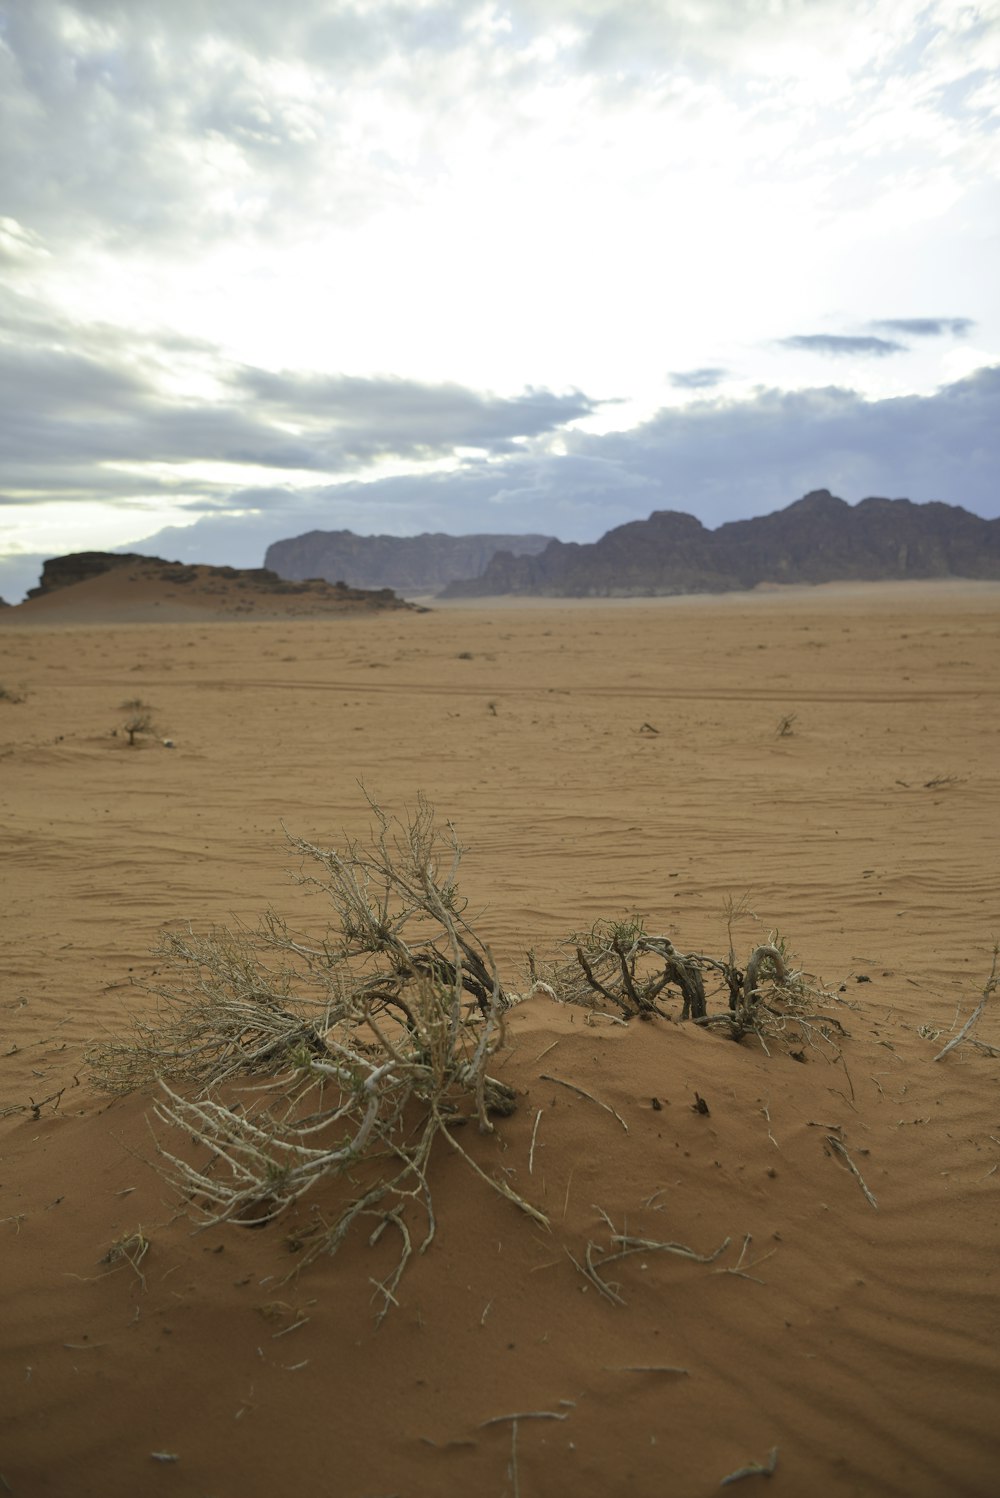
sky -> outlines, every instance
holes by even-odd
[[[132,549],[185,559],[259,566],[268,542],[315,528],[393,534],[533,531],[584,541],[656,509],[685,509],[709,525],[775,510],[822,486],[852,502],[873,494],[957,503],[985,517],[1000,514],[1000,0],[280,0],[0,0],[0,594],[13,601],[36,580],[41,557],[84,549]]]

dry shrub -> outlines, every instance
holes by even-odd
[[[434,1215],[426,1171],[432,1148],[442,1138],[490,1185],[543,1225],[547,1219],[502,1181],[486,1176],[451,1133],[470,1111],[483,1131],[492,1131],[490,1113],[513,1111],[514,1092],[488,1075],[489,1063],[504,1035],[503,1015],[508,1003],[490,951],[467,923],[455,881],[462,853],[450,825],[441,833],[429,805],[421,799],[414,815],[395,821],[370,801],[374,824],[367,846],[348,839],[342,851],[321,849],[298,837],[289,839],[304,861],[300,882],[322,891],[337,918],[319,941],[294,931],[273,911],[253,931],[169,934],[164,940],[167,980],[144,986],[158,1001],[153,1018],[134,1017],[131,1035],[95,1046],[88,1057],[97,1085],[118,1094],[157,1080],[163,1091],[154,1113],[209,1151],[195,1163],[160,1145],[165,1171],[212,1223],[233,1218],[248,1224],[265,1223],[325,1178],[345,1176],[361,1161],[368,1163],[364,1189],[309,1243],[310,1251],[335,1250],[356,1218],[371,1213],[398,1226],[405,1246],[396,1272],[385,1285],[386,1307],[412,1246],[400,1209],[414,1197],[424,1204],[427,1225],[422,1247],[434,1236]],[[256,1075],[272,1081],[233,1101],[233,1082]]]
[[[302,862],[298,880],[328,900],[333,918],[320,937],[292,929],[280,915],[268,911],[255,929],[171,932],[162,940],[160,976],[140,985],[155,1002],[150,1016],[134,1015],[130,1034],[94,1046],[87,1056],[97,1085],[115,1094],[158,1083],[155,1117],[195,1143],[196,1153],[158,1144],[161,1167],[208,1223],[265,1224],[322,1181],[342,1181],[329,1219],[316,1212],[311,1229],[298,1235],[309,1256],[335,1250],[360,1217],[374,1218],[373,1243],[391,1223],[403,1244],[396,1268],[379,1287],[385,1314],[412,1249],[410,1205],[423,1207],[423,1249],[436,1231],[427,1167],[438,1141],[459,1154],[474,1173],[541,1225],[548,1220],[501,1177],[488,1176],[456,1138],[455,1126],[474,1118],[483,1132],[492,1132],[491,1114],[513,1112],[514,1092],[488,1072],[504,1036],[504,1012],[523,997],[503,989],[490,949],[469,924],[456,884],[462,852],[450,822],[441,830],[427,801],[399,820],[368,798],[373,821],[367,842],[346,839],[340,851],[289,837]],[[680,952],[667,937],[647,934],[640,919],[601,924],[573,940],[574,958],[541,969],[531,958],[529,993],[544,992],[559,1001],[612,1009],[622,1021],[668,1014],[667,1000],[681,1001],[681,1018],[723,1027],[734,1038],[779,1034],[789,1016],[809,1030],[808,1009],[818,995],[793,968],[778,939],[756,946],[742,968],[733,955],[732,924],[741,910],[729,907],[729,957]],[[728,996],[728,1007],[709,1015],[704,984],[708,974]]]
[[[829,1043],[831,1031],[843,1028],[832,1016],[811,1013],[817,1007],[835,1003],[835,995],[810,983],[802,972],[794,968],[784,939],[772,931],[767,941],[754,946],[741,967],[733,948],[732,925],[746,910],[730,901],[727,909],[730,942],[728,956],[720,957],[701,952],[682,953],[667,936],[647,932],[639,916],[597,923],[587,933],[570,938],[573,957],[543,969],[532,960],[530,971],[533,983],[563,1002],[607,1009],[628,1019],[670,1015],[665,1003],[680,999],[680,1017],[706,1027],[719,1028],[736,1041],[753,1034],[766,1049],[766,1038],[782,1035],[791,1020],[811,1034],[814,1019],[820,1039]],[[716,979],[717,989],[727,996],[728,1007],[709,1013],[706,977]]]

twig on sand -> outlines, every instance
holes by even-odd
[[[479,1428],[485,1428],[510,1421],[514,1422],[530,1419],[545,1419],[564,1420],[568,1418],[569,1411],[552,1411],[541,1410],[537,1411],[521,1411],[492,1417],[480,1423]]]
[[[103,1264],[118,1265],[124,1262],[129,1264],[136,1274],[144,1291],[146,1287],[145,1278],[140,1267],[149,1250],[150,1244],[140,1228],[130,1234],[126,1234],[114,1242],[99,1262]]]
[[[957,1035],[933,1058],[938,1061],[968,1038],[972,1029],[978,1020],[989,999],[1000,984],[1000,979],[997,975],[998,956],[1000,956],[1000,944],[995,944],[993,950],[993,959],[990,973],[983,990],[982,996],[978,1005]],[[993,1047],[987,1047],[992,1051]]]
[[[833,1151],[842,1158],[851,1172],[856,1178],[865,1197],[873,1208],[877,1210],[878,1206],[877,1200],[866,1184],[861,1174],[841,1140],[832,1134],[826,1134],[826,1141]]]
[[[517,1452],[517,1442],[518,1422],[522,1420],[545,1419],[566,1420],[569,1412],[541,1411],[526,1411],[493,1417],[480,1423],[480,1429],[510,1421],[511,1425],[511,1457],[509,1472],[512,1484],[513,1498],[520,1498],[520,1491]]]
[[[282,1329],[272,1335],[272,1340],[280,1338],[296,1330],[309,1322],[311,1318],[307,1316],[299,1319]],[[378,1288],[384,1290],[383,1286],[379,1283]]]
[[[621,1124],[626,1133],[630,1132],[627,1123],[615,1109],[575,1084],[555,1077],[549,1074],[541,1074],[541,1079],[563,1086],[582,1097],[593,1102],[599,1107],[613,1115]]]
[[[750,1462],[727,1475],[720,1482],[719,1486],[726,1486],[752,1476],[759,1476],[770,1477],[776,1469],[778,1453],[778,1448],[774,1447],[770,1451],[765,1462]]]
[[[587,1243],[582,1264],[567,1248],[565,1252],[579,1272],[590,1281],[603,1297],[612,1303],[621,1306],[626,1303],[618,1291],[605,1281],[599,1272],[614,1262],[637,1254],[662,1252],[685,1258],[701,1264],[711,1264],[727,1249],[732,1239],[728,1237],[711,1254],[703,1255],[683,1244],[661,1242],[615,1232],[613,1223],[599,1207],[599,1212],[611,1228],[611,1245],[619,1245],[617,1252],[606,1254],[604,1249],[592,1240]],[[595,1254],[603,1256],[595,1263]]]
[[[621,1250],[603,1262],[607,1262],[641,1252],[664,1252],[680,1256],[702,1264],[712,1264],[729,1246],[731,1239],[727,1237],[719,1247],[708,1255],[702,1255],[684,1245],[672,1242],[668,1243],[625,1235],[614,1234],[612,1242],[622,1245]]]
[[[723,1266],[713,1271],[718,1274],[722,1273],[729,1274],[746,1279],[759,1284],[766,1283],[751,1275],[747,1271],[773,1256],[778,1250],[773,1249],[754,1260],[745,1260],[752,1243],[752,1235],[747,1233],[744,1238],[737,1263],[730,1267]]]
[[[682,1376],[689,1376],[689,1369],[673,1365],[627,1365],[619,1367],[613,1367],[606,1365],[606,1371],[628,1373],[641,1373],[668,1374]]]
[[[520,1498],[520,1489],[517,1446],[518,1422],[516,1418],[511,1423],[511,1459],[509,1468],[512,1484],[513,1498]]]
[[[532,1132],[528,1163],[529,1175],[533,1174],[533,1165],[537,1133],[542,1115],[542,1111],[540,1108],[537,1112]]]

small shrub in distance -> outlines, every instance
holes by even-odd
[[[152,720],[152,706],[139,699],[128,699],[121,704],[122,710],[128,714],[122,725],[122,731],[128,735],[129,747],[136,747],[136,738],[140,735],[151,735],[157,732]]]

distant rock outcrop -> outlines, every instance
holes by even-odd
[[[133,601],[169,589],[165,596],[191,605],[208,602],[229,612],[246,613],[258,607],[289,612],[404,609],[420,611],[387,588],[375,590],[361,589],[315,577],[289,581],[266,567],[242,569],[221,565],[189,564],[136,554],[85,552],[45,560],[39,585],[29,591],[22,608],[30,609],[113,571],[123,576],[115,581],[127,583]]]
[[[853,506],[821,489],[771,515],[725,524],[711,532],[690,514],[656,511],[646,520],[621,525],[591,544],[553,542],[535,557],[497,553],[481,576],[453,583],[442,592],[443,598],[510,594],[554,596],[641,596],[750,589],[762,583],[818,583],[832,581],[951,577],[1000,579],[1000,520],[985,520],[957,506],[940,503],[915,504],[905,499],[868,498]]]
[[[288,580],[319,576],[331,581],[343,580],[355,587],[372,588],[389,587],[404,594],[434,594],[456,579],[479,577],[500,549],[516,557],[536,555],[552,542],[552,538],[544,535],[506,535],[478,534],[455,536],[439,533],[424,533],[410,538],[385,535],[360,536],[348,530],[332,531],[315,530],[293,538],[277,541],[268,547],[264,564]]]
[[[44,561],[39,585],[26,591],[27,600],[45,596],[60,589],[70,586],[106,572],[115,567],[147,561],[156,561],[161,559],[143,557],[138,554],[124,554],[93,551],[69,554]]]

